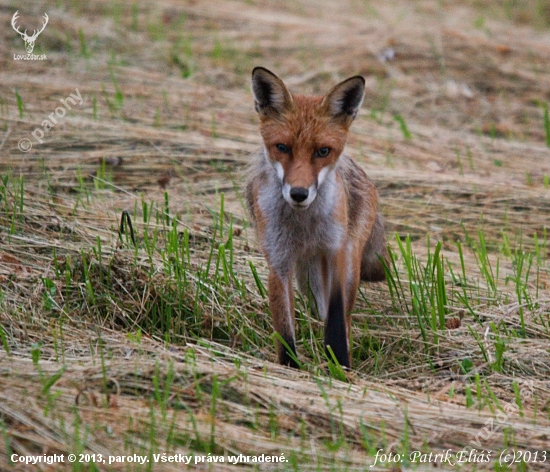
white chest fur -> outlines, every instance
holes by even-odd
[[[261,212],[265,216],[266,226],[262,246],[272,266],[281,276],[285,276],[297,260],[306,257],[314,257],[321,253],[332,253],[340,247],[344,234],[344,229],[335,219],[333,214],[335,210],[339,190],[334,169],[325,174],[324,180],[317,190],[317,197],[306,210],[294,209],[282,196],[282,184],[273,167],[268,176],[267,185],[260,189],[258,196],[258,202]]]

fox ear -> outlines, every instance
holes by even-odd
[[[355,117],[362,103],[365,93],[365,79],[361,76],[354,76],[336,85],[324,98],[322,102],[327,109],[328,113],[333,119],[343,123],[345,126],[349,126]]]
[[[273,116],[278,116],[291,107],[293,101],[290,93],[282,81],[274,74],[268,70],[262,67],[255,67],[252,72],[252,91],[255,102],[255,109],[262,117]]]

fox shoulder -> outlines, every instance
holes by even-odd
[[[342,154],[338,169],[341,176],[347,200],[350,230],[354,234],[356,230],[361,231],[364,225],[369,231],[374,222],[374,218],[376,214],[378,205],[378,194],[375,186],[370,180],[364,170],[350,157]]]
[[[262,186],[268,185],[267,184],[268,179],[266,165],[266,161],[263,150],[259,150],[252,154],[250,163],[246,168],[246,172],[247,178],[245,190],[245,199],[248,212],[251,216],[254,224],[257,222],[258,216],[255,209],[257,202],[258,193]]]

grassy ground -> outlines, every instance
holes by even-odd
[[[477,456],[462,464],[463,470],[547,470],[550,457],[541,462],[550,440],[550,273],[548,229],[550,210],[550,125],[547,112],[550,99],[550,8],[545,1],[298,1],[292,0],[123,2],[112,0],[37,2],[8,0],[1,8],[0,91],[0,470],[29,470],[9,461],[11,455],[78,454],[149,457],[147,464],[94,462],[41,466],[41,470],[181,470],[186,465],[155,461],[155,453],[194,455],[189,468],[203,470],[370,470],[433,469],[426,456],[410,457],[414,450],[424,454],[477,449]],[[319,94],[346,77],[360,72],[367,78],[367,95],[347,148],[377,184],[393,257],[388,284],[363,285],[355,308],[353,370],[344,374],[323,358],[322,323],[308,316],[307,302],[297,298],[298,353],[304,368],[299,372],[277,366],[265,288],[266,268],[243,205],[242,189],[250,154],[261,145],[249,87],[249,73],[256,64],[271,68],[296,91]],[[17,61],[12,55],[25,53],[22,39],[8,26],[17,8],[23,28],[36,29],[44,12],[50,19],[33,52],[47,55],[46,61]],[[285,455],[283,464],[229,464],[230,456]],[[44,122],[72,93],[82,97],[48,130]],[[400,454],[403,462],[382,463],[376,453]],[[509,467],[498,462],[504,449],[518,460]],[[459,464],[438,461],[440,469],[458,470]],[[21,139],[30,139],[31,151],[17,149]]]

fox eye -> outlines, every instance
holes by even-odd
[[[281,143],[280,143],[276,145],[276,148],[279,152],[283,153],[288,154],[290,153],[290,148],[285,145]]]
[[[315,152],[315,157],[319,157],[322,158],[327,157],[330,153],[330,148],[328,147],[322,147]]]

